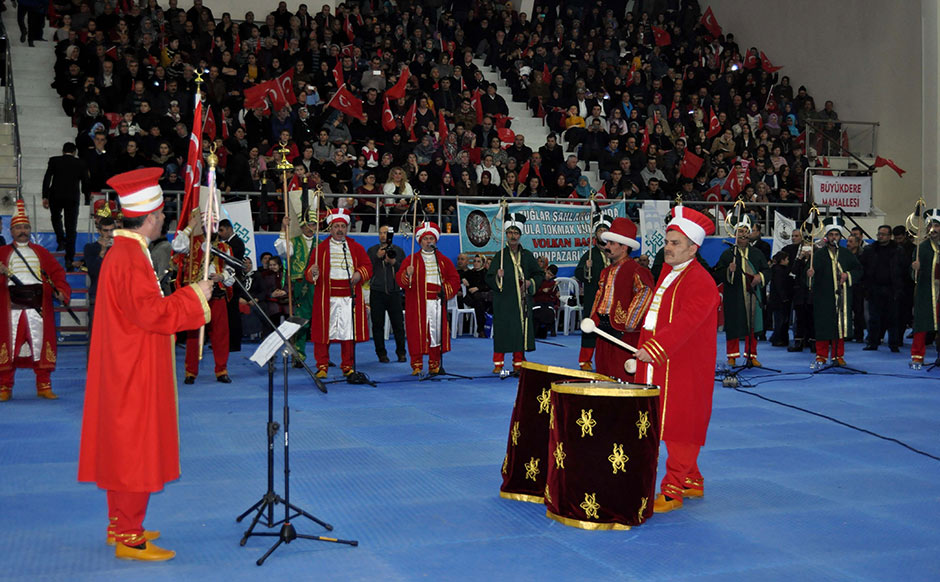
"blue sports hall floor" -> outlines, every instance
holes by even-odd
[[[209,354],[195,386],[179,386],[182,478],[151,499],[146,526],[163,531],[159,545],[178,551],[173,561],[157,564],[118,561],[104,542],[105,495],[92,485],[75,482],[84,381],[85,347],[63,347],[53,382],[59,401],[37,401],[30,371],[19,371],[13,400],[0,405],[0,579],[5,580],[550,580],[874,580],[937,581],[940,571],[940,370],[910,372],[905,353],[861,352],[861,344],[848,344],[847,361],[870,374],[809,373],[810,353],[794,354],[761,343],[761,361],[785,373],[745,372],[753,387],[734,390],[716,383],[714,413],[700,465],[706,479],[706,497],[628,531],[583,531],[547,519],[541,505],[501,499],[497,493],[517,381],[490,376],[490,341],[464,337],[446,359],[448,370],[482,379],[414,383],[405,364],[378,364],[369,344],[359,345],[360,368],[380,383],[375,387],[331,383],[328,395],[314,390],[302,370],[290,370],[291,501],[335,526],[332,534],[302,517],[293,521],[300,533],[359,540],[356,547],[299,539],[278,549],[260,569],[254,562],[271,544],[271,538],[251,538],[243,548],[238,544],[247,523],[234,520],[266,491],[266,371],[246,361],[253,343],[230,357],[231,386],[214,382]],[[530,354],[532,361],[574,368],[579,337],[557,337]],[[283,495],[280,437],[277,443],[276,490]],[[281,393],[276,394],[276,419],[280,420]]]

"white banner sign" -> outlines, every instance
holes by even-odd
[[[666,219],[670,213],[669,200],[645,200],[640,210],[640,227],[642,247],[642,254],[648,256],[652,262],[658,252],[665,244],[665,231]]]
[[[815,174],[812,177],[812,185],[813,199],[817,205],[824,206],[841,207],[846,213],[866,214],[870,211],[872,199],[872,178],[868,176],[857,177],[835,176],[826,176]]]
[[[774,255],[792,242],[791,237],[793,231],[796,227],[795,221],[783,215],[779,212],[775,210],[774,215],[773,240],[771,256],[768,260]]]
[[[239,201],[221,204],[222,218],[228,218],[232,224],[235,235],[239,237],[245,244],[246,250],[246,256],[252,260],[252,268],[257,270],[257,259],[252,215],[249,201]]]

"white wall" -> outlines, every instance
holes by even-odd
[[[793,86],[805,85],[819,107],[831,99],[841,119],[880,122],[877,145],[879,155],[892,159],[907,172],[902,179],[887,167],[878,171],[874,179],[875,205],[885,211],[891,224],[901,224],[923,191],[929,205],[938,205],[937,150],[937,29],[938,13],[935,0],[885,2],[878,0],[790,0],[783,3],[755,2],[751,0],[704,0],[702,6],[711,5],[718,21],[725,32],[733,32],[741,50],[757,45],[775,65],[785,65],[779,73],[789,75]],[[925,32],[933,51],[924,51]],[[932,55],[925,70],[925,52]],[[922,11],[929,21],[922,23]]]

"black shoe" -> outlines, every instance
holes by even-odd
[[[863,349],[863,351],[876,351],[878,348],[878,346],[869,344],[870,345],[866,345]]]
[[[398,357],[398,362],[403,363],[403,362],[407,362],[407,359],[405,355],[399,354]]]
[[[31,47],[35,47],[33,39],[28,41],[28,46]]]
[[[22,43],[26,42],[27,38],[27,34],[25,33],[21,33],[20,40],[21,44]]]
[[[222,374],[224,375],[217,376],[217,382],[229,384],[233,382],[232,381],[231,378],[226,374]]]
[[[897,346],[890,346],[890,351],[893,353],[898,353],[900,352],[900,348]]]
[[[301,369],[305,366],[303,366],[303,362],[300,360],[294,360],[292,365],[294,369],[295,368]]]
[[[330,361],[329,360],[328,366],[331,367],[336,367],[336,364],[334,362]]]
[[[194,384],[195,380],[195,376],[186,376],[183,383],[189,385]]]
[[[390,360],[387,355],[379,355],[378,358],[380,363],[388,363],[391,361]]]
[[[801,343],[795,343],[791,345],[787,348],[788,353],[789,352],[802,352],[804,348],[803,344]]]

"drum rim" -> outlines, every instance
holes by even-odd
[[[500,490],[500,498],[539,504],[544,504],[544,497],[530,494]]]
[[[522,368],[548,373],[561,374],[571,377],[602,381],[616,381],[611,377],[591,371],[576,369],[570,369],[558,366],[548,365],[527,361],[521,363]]]
[[[551,383],[551,390],[555,393],[588,396],[636,397],[660,396],[660,390],[658,387],[650,388],[633,388],[629,389],[592,387],[589,383],[565,381],[560,381]]]
[[[578,528],[586,530],[614,530],[623,531],[630,530],[633,526],[615,522],[595,522],[576,519],[565,517],[557,514],[546,508],[546,516],[564,525]]]

